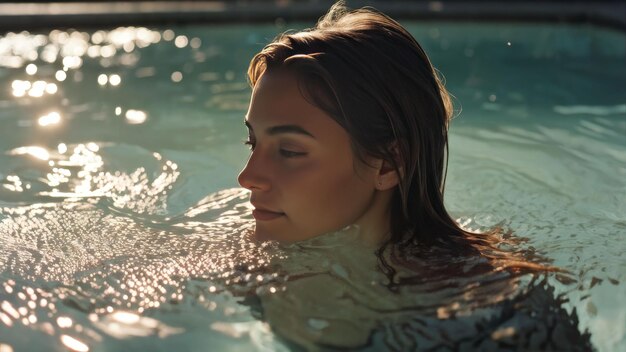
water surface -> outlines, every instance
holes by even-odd
[[[445,276],[427,275],[390,293],[370,249],[359,245],[357,228],[290,246],[253,243],[247,236],[253,225],[246,192],[237,186],[235,177],[247,158],[243,120],[250,93],[244,75],[250,58],[279,31],[307,26],[302,24],[245,26],[240,25],[112,29],[9,33],[0,36],[0,164],[0,348],[11,350],[190,350],[292,350],[349,347],[365,349],[436,349],[569,348],[572,342],[584,350],[587,339],[601,351],[618,351],[626,347],[626,289],[625,280],[626,180],[626,39],[624,34],[588,26],[518,24],[422,23],[404,23],[423,45],[454,95],[458,115],[452,123],[446,205],[462,225],[479,230],[501,225],[527,241],[513,244],[511,248],[536,250],[571,274],[567,280],[554,274],[544,278],[483,269],[480,260],[459,261],[466,269]],[[422,268],[459,268],[447,262],[423,261]]]

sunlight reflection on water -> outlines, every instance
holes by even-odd
[[[370,252],[359,248],[355,229],[292,246],[254,243],[248,236],[252,228],[247,191],[231,188],[245,151],[235,144],[244,132],[241,123],[250,93],[244,75],[246,62],[276,31],[275,26],[229,29],[179,28],[159,30],[131,26],[93,32],[54,30],[44,34],[10,33],[0,37],[0,60],[7,95],[1,96],[0,218],[0,352],[13,350],[11,336],[32,336],[37,343],[76,350],[124,350],[122,340],[142,350],[156,342],[166,350],[179,350],[181,340],[218,349],[288,350],[292,343],[313,349],[328,346],[396,349],[456,347],[492,349],[535,341],[556,331],[551,347],[558,350],[566,340],[587,347],[569,328],[591,329],[600,346],[619,346],[626,315],[616,302],[623,302],[623,222],[623,166],[624,104],[610,101],[619,89],[604,92],[598,102],[568,96],[561,79],[575,86],[580,78],[587,94],[595,82],[571,62],[572,76],[550,77],[551,70],[508,69],[528,64],[519,58],[491,59],[494,49],[470,39],[454,56],[449,27],[434,24],[414,29],[430,47],[447,52],[433,61],[457,60],[446,69],[464,104],[465,116],[485,119],[472,125],[461,119],[453,133],[449,199],[463,226],[480,229],[503,223],[552,256],[559,265],[571,268],[579,282],[551,280],[549,285],[529,284],[530,277],[507,277],[503,269],[486,270],[481,260],[462,261],[461,276],[422,276],[399,288],[399,298],[390,294]],[[528,36],[525,26],[516,39],[501,30],[460,28],[472,38],[484,38],[495,32],[497,46],[535,58],[544,66],[550,57],[585,58],[577,47],[555,48],[550,31]],[[456,259],[443,256],[421,264],[433,272],[449,270]],[[611,60],[595,66],[619,76]],[[562,82],[554,86],[517,85],[524,82]],[[583,318],[572,323],[560,307]],[[549,54],[523,41],[533,37]],[[595,56],[620,54],[618,45]],[[467,68],[459,57],[475,58]],[[251,43],[245,50],[228,44]],[[526,245],[505,243],[510,249]],[[483,67],[494,70],[491,79]],[[25,346],[17,340],[15,350]]]

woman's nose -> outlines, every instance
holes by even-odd
[[[238,175],[238,181],[241,186],[245,188],[250,190],[265,191],[269,190],[271,185],[268,178],[266,174],[267,171],[260,159],[253,152],[248,160],[246,165]]]

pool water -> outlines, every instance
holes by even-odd
[[[498,225],[513,231],[512,250],[536,250],[569,275],[509,275],[499,270],[482,271],[480,259],[441,258],[422,261],[422,276],[390,293],[371,249],[359,243],[358,229],[353,227],[294,245],[252,242],[247,237],[253,226],[246,191],[237,187],[236,176],[246,160],[244,116],[250,93],[245,76],[249,59],[279,32],[312,24],[192,26],[148,29],[137,27],[3,34],[0,38],[0,233],[0,351],[253,350],[331,350],[345,348],[372,350],[570,349],[616,351],[626,349],[626,242],[626,60],[626,33],[586,26],[537,24],[405,23],[445,77],[458,111],[451,127],[446,204],[457,220],[470,229],[485,229]]]

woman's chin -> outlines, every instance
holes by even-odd
[[[272,240],[271,236],[268,236],[268,234],[262,231],[260,231],[257,229],[256,229],[253,234],[253,239],[260,242],[264,242],[270,240]]]

